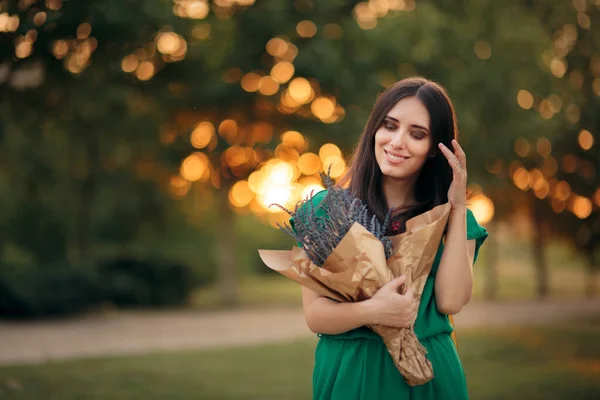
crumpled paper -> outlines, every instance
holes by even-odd
[[[310,260],[302,248],[296,246],[291,250],[259,250],[260,257],[268,267],[325,297],[342,302],[354,302],[369,299],[386,283],[401,275],[406,275],[405,288],[411,287],[417,301],[419,302],[448,220],[450,205],[446,203],[406,221],[406,232],[389,238],[393,246],[392,256],[386,261],[382,243],[364,227],[357,223],[353,224],[349,231],[327,259],[323,266],[319,267]],[[419,342],[414,331],[414,321],[409,328],[396,328],[379,325],[369,327],[382,338],[394,363],[409,385],[414,386],[424,384],[434,377],[432,366],[426,356],[426,350]]]

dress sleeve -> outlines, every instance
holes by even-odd
[[[325,197],[327,190],[323,190],[318,192],[311,197],[310,201],[315,209],[315,214],[320,215],[325,212],[321,209],[319,207]],[[295,222],[293,217],[289,219],[289,224],[295,232]],[[308,200],[301,205],[300,209],[303,209],[309,205]],[[297,247],[302,247],[301,243],[297,242]]]
[[[473,213],[470,209],[467,209],[467,222],[466,220],[467,228],[467,240],[476,240],[476,244],[473,263],[477,260],[478,255],[480,247],[484,242],[488,236],[487,230],[477,222]]]

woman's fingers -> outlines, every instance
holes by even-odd
[[[440,149],[449,162],[452,168],[454,173],[462,174],[466,174],[466,167],[454,153],[442,143],[440,143],[439,146]],[[459,150],[460,148],[460,153],[462,153],[461,158],[466,159],[463,152],[457,142],[456,145]]]
[[[467,161],[466,159],[466,155],[464,151],[458,142],[454,139],[452,142],[453,147],[455,151],[455,154],[457,158],[466,170]]]

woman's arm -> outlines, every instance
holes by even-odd
[[[466,229],[466,208],[451,209],[444,249],[435,280],[435,295],[437,307],[441,313],[450,315],[457,314],[471,299],[473,284],[473,262],[475,250],[475,240],[467,240]]]
[[[405,276],[393,280],[381,288],[371,299],[359,302],[345,302],[339,303],[321,296],[308,288],[302,287],[302,294],[303,308],[307,324],[310,330],[315,333],[328,334],[334,335],[343,333],[365,325],[381,325],[401,327],[410,325],[414,320],[417,310],[417,304],[410,289],[404,294],[398,293],[398,289],[405,282]]]

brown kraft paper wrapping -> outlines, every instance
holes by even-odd
[[[271,250],[259,250],[260,257],[268,267],[323,296],[339,301],[355,302],[370,298],[384,285],[395,277],[406,275],[405,287],[411,287],[415,296],[416,301],[420,301],[424,286],[430,271],[449,216],[450,204],[444,204],[411,219],[406,223],[407,229],[405,233],[391,237],[393,248],[392,255],[386,262],[383,244],[362,226],[355,222],[322,267],[315,266],[301,248],[295,246],[291,251]],[[426,350],[419,342],[414,332],[414,320],[412,326],[405,328],[395,328],[378,325],[369,327],[381,336],[396,366],[408,384],[412,386],[424,384],[433,378],[432,367],[426,356]]]

